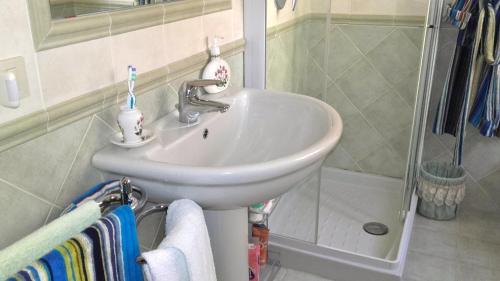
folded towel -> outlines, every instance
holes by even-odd
[[[88,280],[129,281],[143,281],[142,271],[135,258],[139,255],[139,245],[134,220],[134,214],[129,206],[122,206],[100,219],[81,233],[68,240],[62,244],[57,246],[47,254],[8,279],[8,281],[27,280],[79,281]]]
[[[217,281],[211,246],[207,228],[202,209],[194,201],[183,199],[172,202],[169,207],[166,219],[166,236],[157,249],[163,249],[176,248],[182,252],[186,258],[189,275],[191,281]],[[167,267],[165,270],[169,270]]]
[[[76,235],[97,221],[101,216],[100,208],[96,202],[88,202],[69,214],[59,218],[37,230],[10,246],[0,251],[0,280],[4,280],[21,269],[48,253],[58,245]]]
[[[146,260],[147,264],[143,267],[146,280],[151,281],[162,281],[166,280],[173,281],[190,281],[186,258],[180,250],[176,248],[170,247],[171,248],[159,249],[143,253],[142,257]]]

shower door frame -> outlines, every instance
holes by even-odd
[[[244,27],[244,37],[246,42],[244,56],[244,87],[259,89],[265,89],[266,85],[266,62],[267,43],[266,39],[267,17],[267,0],[244,0],[244,10],[243,15]]]
[[[412,133],[410,141],[407,168],[404,180],[404,185],[402,204],[400,211],[400,216],[403,221],[411,207],[413,195],[417,187],[418,182],[419,168],[421,164],[424,145],[424,141],[426,129],[434,72],[434,68],[437,55],[439,39],[439,32],[443,10],[445,0],[429,0],[429,4],[427,16],[422,56],[415,105],[412,128]]]

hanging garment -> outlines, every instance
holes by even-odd
[[[486,100],[488,93],[490,85],[489,81],[491,80],[491,68],[485,68],[485,74],[482,75],[483,79],[479,88],[478,93],[472,107],[470,116],[469,117],[469,122],[475,127],[479,128],[484,115],[484,112],[486,108]]]
[[[132,209],[128,206],[123,206],[116,209],[73,238],[60,245],[31,265],[23,269],[7,280],[12,281],[31,281],[42,280],[65,281],[99,281],[103,280],[112,281],[143,281],[141,266],[136,262],[136,258],[140,255],[134,216]]]
[[[475,25],[470,22],[467,29],[460,32],[458,40],[460,40],[458,50],[456,53],[456,61],[453,66],[451,73],[452,77],[449,84],[448,92],[449,98],[448,97],[447,112],[444,127],[444,132],[453,135],[457,135],[460,117],[462,113],[464,104],[468,90],[468,83],[472,68],[471,62],[473,58],[473,36],[475,33]]]
[[[470,62],[469,75],[467,83],[467,90],[460,117],[458,128],[459,132],[456,136],[457,137],[454,154],[454,164],[458,166],[462,164],[463,147],[466,133],[467,116],[469,107],[470,97],[476,90],[472,88],[475,78],[480,72],[475,72],[478,68],[477,64],[480,48],[480,44],[486,45],[490,45],[488,41],[495,37],[483,37],[483,25],[485,21],[487,22],[486,33],[490,33],[494,25],[494,20],[491,19],[495,17],[491,4],[488,3],[485,7],[482,1],[478,2],[479,16],[477,22],[477,28],[474,40],[473,54]],[[488,55],[483,54],[483,58]]]
[[[495,18],[495,23],[492,28],[492,23],[488,23],[489,34],[485,37],[488,42],[484,43],[492,50],[488,50],[491,54],[491,58],[485,62],[489,64],[485,67],[484,74],[478,94],[475,100],[469,117],[469,121],[474,127],[479,128],[481,134],[485,136],[492,137],[498,134],[498,130],[500,122],[500,44],[496,41],[500,39],[498,35],[500,20],[500,15],[499,11],[500,5],[499,1],[495,6],[489,5],[488,10],[488,16],[491,22],[491,18]]]
[[[476,0],[471,9],[471,17],[465,29],[459,31],[455,48],[452,62],[449,67],[447,77],[434,122],[433,132],[437,134],[447,133],[455,136],[457,135],[464,104],[469,94],[470,87],[468,86],[472,83],[470,78],[474,75],[474,69],[473,65],[477,51],[476,45],[480,44],[476,41],[476,33],[479,26],[479,34],[483,25],[484,15],[482,11],[478,12],[480,9]]]
[[[488,4],[487,9],[483,12],[486,12],[486,16],[485,29],[483,36],[484,36],[483,45],[483,53],[487,64],[494,64],[495,60],[494,55],[494,47],[495,33],[496,29],[495,27],[496,19],[494,7],[490,4]]]
[[[462,162],[462,153],[468,114],[470,108],[472,119],[486,119],[486,122],[474,120],[475,124],[481,123],[483,134],[494,134],[500,122],[500,110],[497,84],[500,80],[496,79],[500,71],[496,70],[483,70],[487,64],[495,63],[497,57],[495,40],[498,36],[497,20],[498,3],[493,6],[492,1],[480,0],[470,2],[471,6],[467,7],[468,3],[463,6],[470,14],[470,18],[465,21],[459,17],[466,25],[464,29],[460,30],[458,36],[453,58],[448,71],[448,75],[438,107],[434,123],[433,132],[437,134],[447,133],[456,136],[454,163],[459,166]],[[472,97],[475,102],[471,108],[469,104]]]
[[[455,26],[460,29],[465,29],[469,20],[470,20],[471,15],[470,11],[474,4],[475,4],[476,0],[453,0],[447,6],[447,11],[444,15],[444,20],[449,22]]]

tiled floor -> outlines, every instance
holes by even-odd
[[[416,216],[405,273],[405,281],[500,281],[500,207],[489,197],[473,181],[469,180],[467,187],[468,192],[459,212],[457,219],[445,222],[431,221],[420,216]]]
[[[416,216],[403,281],[500,281],[500,207],[474,182],[470,179],[467,186],[467,196],[461,206],[457,219],[450,221],[437,221],[429,220],[418,215]],[[331,281],[314,275],[283,268],[274,281]]]

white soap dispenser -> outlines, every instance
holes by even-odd
[[[216,85],[208,86],[204,87],[205,91],[211,94],[218,93],[226,89],[229,85],[230,80],[231,76],[231,71],[229,66],[227,62],[220,57],[221,52],[219,46],[219,40],[223,38],[215,36],[212,41],[212,45],[210,49],[211,59],[205,68],[202,75],[202,79],[215,79],[224,81],[224,85]]]

